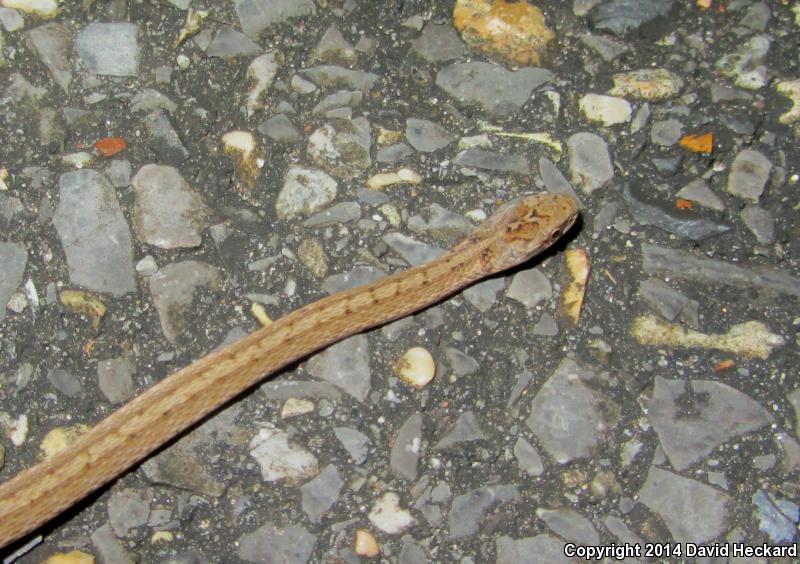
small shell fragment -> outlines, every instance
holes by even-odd
[[[48,432],[42,440],[39,447],[41,458],[47,458],[67,448],[72,444],[83,434],[92,428],[88,425],[84,424],[77,424],[72,426],[63,426],[57,427]]]
[[[357,529],[356,531],[354,545],[354,551],[357,555],[369,558],[377,556],[380,552],[380,546],[374,536],[368,531],[364,529]]]
[[[395,368],[396,372],[402,380],[408,384],[417,388],[421,388],[428,384],[433,378],[435,374],[435,363],[431,354],[425,349],[421,347],[414,347],[407,350],[403,356],[396,363]]]
[[[286,419],[311,413],[315,410],[315,406],[314,402],[309,400],[296,398],[290,398],[283,404],[280,415],[282,419]]]
[[[103,302],[97,297],[88,292],[81,290],[63,290],[60,294],[60,301],[65,308],[74,313],[83,314],[91,319],[93,329],[97,329],[106,312],[106,308]]]
[[[590,270],[588,255],[584,249],[569,249],[565,251],[566,267],[564,290],[559,298],[558,305],[559,318],[573,326],[578,323]]]
[[[419,184],[422,180],[421,176],[410,168],[402,168],[395,172],[385,173],[379,173],[374,175],[367,180],[367,187],[374,190],[397,184],[408,184],[415,185]]]
[[[251,306],[251,311],[252,315],[256,318],[263,327],[266,327],[272,324],[273,322],[267,313],[263,305],[254,302]]]

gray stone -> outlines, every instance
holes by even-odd
[[[479,369],[480,365],[475,359],[461,351],[452,347],[446,347],[444,350],[445,355],[451,368],[456,376],[461,377],[475,373]]]
[[[598,53],[605,62],[611,62],[625,52],[629,51],[629,47],[602,35],[584,34],[580,38],[581,42]]]
[[[760,89],[767,84],[767,68],[764,64],[772,42],[767,35],[760,35],[752,38],[746,42],[738,44],[738,49],[733,53],[727,54],[718,60],[714,67],[725,75],[734,78],[735,84],[740,87],[752,90]]]
[[[591,456],[612,431],[615,422],[610,419],[612,402],[601,393],[587,386],[583,381],[596,378],[596,374],[591,369],[579,366],[575,361],[569,358],[564,358],[554,372],[542,386],[531,402],[531,413],[526,423],[546,451],[560,464],[566,464],[577,459]]]
[[[139,113],[139,112],[148,113],[158,110],[164,110],[170,113],[174,113],[177,109],[177,104],[168,97],[155,89],[146,88],[135,95],[130,102],[130,108],[132,112]]]
[[[536,510],[536,516],[544,521],[551,530],[562,538],[580,545],[598,545],[600,541],[600,537],[597,531],[589,519],[577,512],[572,510],[548,509],[540,508]]]
[[[166,163],[174,166],[178,166],[189,158],[190,154],[170,122],[169,118],[164,110],[158,110],[147,115],[142,122],[147,134],[150,148],[158,161]]]
[[[738,287],[753,288],[796,296],[800,297],[800,279],[780,270],[761,268],[749,269],[723,261],[695,256],[689,252],[670,249],[644,243],[642,247],[643,268],[646,273],[666,275],[712,284],[723,284]]]
[[[0,22],[5,30],[9,32],[19,31],[24,28],[24,20],[17,10],[10,8],[0,7]]]
[[[244,34],[230,27],[221,27],[217,32],[206,51],[206,55],[210,57],[232,58],[257,55],[262,53],[262,48]]]
[[[4,320],[6,313],[6,307],[11,297],[17,290],[22,283],[27,263],[27,253],[24,245],[17,243],[12,243],[0,242],[0,321]]]
[[[75,45],[78,53],[86,68],[91,72],[97,74],[123,77],[128,76],[134,76],[138,75],[139,47],[137,40],[138,26],[130,23],[115,22],[117,23],[91,23],[79,32],[75,40]]]
[[[379,77],[375,74],[358,70],[354,70],[332,65],[323,65],[304,69],[299,71],[319,87],[327,89],[336,89],[359,90],[366,94],[370,91]]]
[[[526,308],[531,309],[535,307],[544,301],[552,299],[552,286],[549,280],[538,268],[534,268],[521,271],[514,275],[507,291],[507,297],[523,304]]]
[[[312,376],[335,385],[362,403],[366,398],[370,390],[371,372],[369,365],[369,345],[367,339],[364,335],[356,335],[339,342],[310,358],[305,368]]]
[[[132,529],[145,525],[148,521],[150,513],[150,504],[149,497],[133,489],[125,489],[112,492],[107,506],[110,525],[116,535],[123,538],[129,536]]]
[[[121,542],[115,536],[110,525],[107,523],[94,531],[90,537],[93,546],[99,556],[100,562],[105,563],[134,564],[136,560],[125,548]]]
[[[497,485],[495,486],[485,486],[455,497],[452,503],[449,515],[449,525],[450,539],[455,540],[469,536],[478,532],[482,520],[487,511],[498,504],[519,501],[521,497],[518,488],[512,485]]]
[[[81,383],[76,377],[66,370],[57,367],[48,371],[47,378],[48,382],[57,390],[69,398],[75,397],[81,393],[82,389]]]
[[[396,143],[385,147],[381,147],[376,154],[376,162],[396,162],[404,160],[414,154],[414,153],[410,146],[404,143]]]
[[[530,166],[526,158],[520,155],[506,155],[476,148],[460,151],[452,161],[454,165],[502,172],[506,172],[524,175],[530,175]]]
[[[750,149],[745,149],[738,153],[731,166],[727,184],[727,191],[738,197],[757,202],[762,194],[772,169],[772,164],[761,152]]]
[[[133,380],[134,366],[131,360],[126,357],[119,357],[98,362],[97,370],[98,374],[98,383],[100,390],[109,402],[113,404],[120,404],[132,398],[135,392]]]
[[[340,477],[337,468],[331,464],[323,468],[318,475],[299,488],[302,494],[301,507],[312,523],[318,523],[326,514],[339,498],[344,482]]]
[[[341,202],[315,214],[305,221],[304,225],[310,227],[315,227],[347,223],[361,218],[361,206],[356,202]]]
[[[687,297],[672,288],[663,281],[656,279],[648,279],[641,282],[639,289],[639,293],[645,301],[651,308],[656,310],[660,315],[669,321],[674,321],[684,309],[690,301]]]
[[[284,22],[290,19],[309,15],[315,13],[315,5],[313,0],[234,0],[234,5],[242,31],[252,39],[256,39],[261,32],[275,24]]]
[[[482,281],[467,288],[462,294],[466,300],[482,313],[489,311],[497,301],[499,293],[506,289],[506,281],[502,278],[495,278]]]
[[[345,427],[336,427],[334,430],[335,435],[350,456],[354,464],[359,465],[364,463],[367,459],[371,443],[370,438],[357,430]]]
[[[794,542],[797,536],[797,524],[800,519],[800,507],[791,501],[780,499],[759,489],[752,497],[752,502],[757,508],[756,515],[759,521],[759,530],[767,534],[772,542],[776,544],[784,544]]]
[[[467,411],[459,415],[453,426],[442,435],[436,445],[437,450],[450,448],[462,443],[482,440],[486,440],[490,437],[482,430],[477,415],[472,411]]]
[[[496,542],[497,563],[553,564],[574,564],[575,560],[565,557],[565,543],[552,535],[541,534],[534,537],[516,539],[506,536],[499,536]]]
[[[587,132],[580,132],[571,136],[567,142],[569,154],[569,166],[572,183],[582,189],[586,194],[590,194],[597,190],[606,186],[613,178],[614,172],[607,144],[603,138],[595,134]]]
[[[683,124],[677,119],[672,118],[654,122],[651,126],[651,142],[655,145],[667,147],[671,146],[678,142],[681,137],[683,130]]]
[[[539,320],[534,326],[532,330],[534,335],[549,337],[557,336],[558,332],[558,326],[554,317],[549,313],[544,313]]]
[[[499,65],[482,62],[470,62],[468,63],[456,63],[442,69],[437,73],[436,85],[458,101],[468,105],[477,105],[493,117],[506,117],[520,109],[528,100],[532,92],[553,78],[553,74],[545,69],[527,67],[514,71],[510,71]]]
[[[298,215],[308,215],[326,206],[335,199],[338,187],[336,180],[321,170],[302,168],[298,166],[291,166],[284,177],[284,182],[275,204],[276,213],[280,219],[288,219]]]
[[[141,241],[162,249],[191,248],[199,246],[202,241],[202,231],[208,226],[210,211],[205,204],[199,192],[187,183],[175,167],[149,164],[142,167],[132,179],[135,195],[135,204],[133,218],[134,229]]]
[[[53,216],[53,221],[65,251],[71,282],[99,292],[106,292],[119,296],[136,290],[136,281],[132,261],[132,244],[130,231],[117,200],[116,193],[106,178],[94,170],[85,169],[61,174],[59,181],[60,200]]]
[[[429,564],[430,560],[423,549],[408,536],[405,538],[398,557],[398,564]]]
[[[626,183],[623,188],[623,195],[632,216],[642,225],[652,225],[667,232],[699,242],[703,240],[720,234],[730,230],[730,226],[722,222],[709,218],[698,217],[694,214],[681,210],[667,210],[657,205],[646,203],[637,196],[632,189],[630,184]]]
[[[433,152],[445,147],[454,141],[454,138],[442,125],[428,120],[415,118],[408,118],[406,122],[406,137],[410,145],[419,152]]]
[[[283,528],[278,528],[270,524],[265,524],[256,530],[240,537],[238,544],[238,557],[246,561],[261,564],[304,564],[310,560],[317,538],[302,526],[294,525]]]
[[[648,416],[659,438],[660,444],[674,469],[680,472],[687,469],[729,439],[758,429],[773,422],[772,416],[760,404],[741,392],[722,383],[703,380],[668,380],[657,376],[652,396],[648,404]],[[692,417],[685,416],[688,409]]]
[[[169,341],[173,343],[177,341],[178,337],[190,326],[190,315],[192,303],[198,288],[220,289],[222,276],[220,271],[215,267],[200,261],[188,260],[182,262],[165,265],[159,271],[148,278],[149,288],[155,307],[158,313],[163,332]]]
[[[131,166],[129,161],[125,160],[114,159],[107,165],[105,172],[112,185],[116,188],[126,187],[131,185]]]
[[[310,135],[307,149],[308,154],[313,161],[331,175],[343,179],[351,179],[368,169],[372,163],[370,155],[371,147],[371,136],[370,123],[364,118],[357,118],[353,120],[337,120],[323,125]]]
[[[372,266],[357,266],[348,272],[330,276],[322,283],[322,288],[326,293],[331,294],[352,288],[378,280],[387,275],[382,271]]]
[[[56,83],[66,92],[73,78],[72,69],[69,56],[72,39],[71,34],[62,24],[53,22],[32,29],[26,32],[29,41],[45,65],[51,73]]]
[[[676,4],[675,0],[609,0],[593,7],[589,12],[589,21],[593,28],[610,32],[617,35],[622,35],[639,29],[645,25],[655,26],[658,22],[662,22],[669,16]]]
[[[312,114],[317,115],[326,115],[331,111],[340,108],[356,108],[362,103],[363,95],[361,91],[355,90],[341,90],[333,93],[322,99],[312,110]]]
[[[725,211],[725,205],[720,199],[708,186],[707,182],[700,177],[690,182],[683,187],[676,193],[676,197],[685,199],[706,207],[720,211]]]
[[[351,63],[355,60],[356,56],[354,48],[343,36],[335,24],[331,24],[323,34],[312,53],[313,59],[319,61],[327,63],[343,63],[347,64]]]
[[[423,431],[423,419],[421,413],[415,412],[406,419],[398,431],[390,455],[390,467],[394,476],[401,479],[412,481],[417,479],[417,470]]]
[[[420,242],[400,233],[392,232],[383,236],[383,241],[412,266],[420,265],[429,262],[442,255],[445,251],[437,247]]]
[[[263,480],[267,482],[274,482],[285,481],[292,484],[300,483],[318,474],[319,470],[317,459],[311,452],[291,439],[288,433],[266,422],[250,442],[250,453],[260,466]]]
[[[764,32],[771,17],[771,11],[768,5],[764,1],[759,1],[749,6],[746,10],[744,15],[739,22],[740,26],[744,27],[756,32]]]
[[[703,543],[720,536],[725,532],[729,513],[728,506],[730,500],[729,496],[712,487],[691,479],[685,478],[652,465],[646,480],[639,493],[639,500],[663,520],[676,542],[687,543]]]
[[[285,401],[290,398],[301,399],[311,399],[315,400],[324,399],[335,401],[341,400],[341,394],[340,390],[328,382],[276,380],[266,382],[259,388],[269,400],[280,401]]]
[[[775,240],[775,221],[771,213],[756,205],[747,205],[741,212],[740,215],[744,223],[756,237],[758,243],[767,245],[772,244]]]
[[[711,101],[715,104],[722,102],[750,101],[754,96],[745,90],[724,85],[715,81],[711,84],[710,89]]]
[[[259,132],[269,137],[274,141],[281,143],[295,143],[301,141],[303,137],[300,132],[285,114],[279,114],[263,121],[258,127]]]
[[[540,177],[545,187],[550,193],[563,194],[573,197],[578,201],[579,207],[583,207],[578,195],[572,185],[551,160],[545,157],[541,157],[538,162]]]
[[[514,455],[518,462],[521,469],[531,476],[540,476],[544,471],[544,463],[538,450],[528,441],[521,437],[517,439],[514,448]]]
[[[413,50],[425,60],[432,63],[441,62],[460,58],[465,52],[465,46],[452,26],[448,25],[439,25],[430,21],[424,28],[420,36],[411,42]]]

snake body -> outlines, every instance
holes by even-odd
[[[234,343],[208,355],[179,370],[147,390],[89,430],[67,449],[49,457],[0,485],[0,548],[37,528],[79,500],[116,477],[177,435],[269,374],[332,343],[364,330],[402,317],[435,303],[477,280],[523,262],[547,248],[572,226],[579,214],[575,200],[563,195],[544,194],[521,198],[502,207],[453,249],[431,262],[313,302]]]

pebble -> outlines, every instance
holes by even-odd
[[[460,151],[452,161],[454,165],[492,171],[513,173],[523,175],[529,175],[531,172],[529,163],[526,158],[520,155],[507,155],[475,148]]]
[[[488,511],[496,505],[519,501],[521,497],[519,490],[516,486],[501,484],[481,487],[455,497],[452,502],[449,514],[449,534],[450,540],[455,540],[473,535],[479,530],[480,524]]]
[[[67,553],[60,552],[56,552],[43,561],[44,564],[94,564],[95,561],[93,556],[84,552],[74,550]]]
[[[466,411],[459,415],[452,427],[444,433],[436,444],[436,450],[447,449],[465,443],[476,441],[489,440],[488,435],[482,430],[480,421],[473,411]]]
[[[284,177],[283,184],[275,205],[276,213],[280,219],[289,219],[298,215],[309,215],[323,208],[333,201],[337,195],[338,185],[337,181],[329,175],[321,170],[304,168],[297,166],[291,166]]]
[[[528,441],[521,437],[517,439],[514,448],[514,455],[520,467],[527,475],[536,477],[542,475],[545,469],[544,462],[538,450]]]
[[[260,466],[263,479],[267,482],[273,482],[285,480],[291,483],[301,482],[315,476],[320,472],[317,459],[311,452],[292,441],[287,433],[271,425],[260,428],[249,444],[250,453]]]
[[[134,230],[141,241],[162,249],[189,248],[200,246],[202,240],[202,232],[208,225],[209,210],[198,191],[188,184],[175,167],[150,164],[142,167],[132,179],[135,196],[135,202],[133,222]]]
[[[751,90],[758,90],[767,84],[767,69],[764,64],[771,45],[771,40],[766,36],[761,35],[752,38],[744,43],[740,43],[738,48],[735,52],[724,56],[717,61],[715,67],[726,76],[734,78],[734,83],[739,87]]]
[[[357,529],[354,540],[354,547],[353,549],[356,554],[367,558],[371,558],[380,554],[380,546],[376,538],[368,531],[364,529]]]
[[[727,191],[735,196],[755,202],[759,200],[769,179],[773,164],[761,152],[751,149],[744,149],[737,154],[731,166],[727,184]]]
[[[416,266],[429,262],[442,255],[445,250],[415,240],[405,235],[395,232],[391,232],[383,236],[383,241],[395,252],[411,265]]]
[[[788,81],[781,81],[776,84],[777,91],[784,96],[789,97],[793,105],[789,110],[781,114],[779,118],[780,123],[787,124],[793,124],[800,119],[800,79]]]
[[[729,512],[730,497],[717,489],[692,479],[686,478],[655,466],[651,466],[645,482],[639,492],[639,501],[663,520],[675,541],[683,543],[705,543],[724,534]]]
[[[504,280],[500,278],[496,278],[480,282],[471,286],[464,291],[463,295],[469,303],[482,313],[489,311],[497,302],[499,293],[507,288]]]
[[[325,124],[311,134],[308,143],[308,154],[313,161],[328,173],[338,178],[348,180],[353,178],[370,167],[372,163],[370,155],[371,144],[370,123],[364,117],[351,120],[338,120]]]
[[[300,132],[290,119],[284,114],[279,114],[263,121],[257,128],[259,132],[276,142],[289,144],[301,142],[302,138]]]
[[[683,125],[678,119],[669,119],[655,122],[651,125],[651,142],[655,145],[667,147],[674,145],[679,141],[683,133]]]
[[[379,77],[375,74],[358,70],[353,70],[333,65],[323,65],[304,69],[300,71],[318,87],[326,89],[339,89],[358,90],[366,94],[370,92]]]
[[[69,59],[72,40],[72,33],[61,24],[53,22],[32,29],[26,32],[27,37],[41,60],[50,72],[55,82],[61,87],[64,92],[68,92],[73,77],[72,66]]]
[[[140,55],[137,38],[138,34],[138,26],[134,24],[121,22],[109,23],[95,23],[89,24],[78,33],[75,39],[75,47],[84,65],[89,72],[96,74],[124,77],[137,75]],[[107,47],[113,45],[113,50]]]
[[[544,522],[550,530],[569,541],[583,545],[596,545],[600,543],[600,536],[591,521],[576,511],[564,509],[547,509],[539,507],[536,511],[536,516]]]
[[[527,560],[537,563],[567,564],[571,561],[564,556],[565,550],[565,543],[552,535],[540,534],[533,537],[525,537],[514,539],[503,534],[497,538],[496,545],[497,558],[498,562],[523,562]]]
[[[164,110],[157,110],[146,115],[142,122],[146,135],[146,139],[150,148],[159,158],[164,163],[178,167],[191,156],[172,125],[169,118]]]
[[[628,46],[602,35],[596,35],[587,33],[580,36],[581,42],[598,53],[605,62],[611,62],[624,53],[630,50]]]
[[[472,49],[483,53],[494,60],[512,65],[532,65],[539,66],[551,58],[550,45],[555,38],[555,33],[546,25],[543,12],[539,7],[526,3],[509,4],[503,0],[457,0],[453,10],[453,24],[464,40]]]
[[[425,25],[420,36],[415,39],[411,42],[412,48],[414,52],[427,61],[432,63],[443,62],[460,58],[464,55],[465,47],[455,30],[450,25],[440,25],[433,22],[430,22]]]
[[[356,54],[354,48],[344,37],[335,24],[331,24],[326,30],[318,42],[311,55],[314,60],[326,63],[336,63],[349,64],[354,62],[356,58]]]
[[[775,222],[771,213],[764,209],[752,204],[747,206],[741,211],[740,216],[745,225],[755,236],[758,243],[767,245],[774,243],[775,239]]]
[[[569,167],[572,183],[580,188],[588,195],[607,185],[613,177],[614,172],[607,144],[602,137],[590,132],[580,132],[571,136],[567,142],[569,154]]]
[[[108,401],[113,404],[120,404],[125,402],[132,398],[135,392],[133,380],[134,366],[130,359],[125,357],[118,357],[98,362],[97,370],[98,378],[98,384],[101,392]]]
[[[355,335],[336,344],[313,356],[307,363],[306,370],[313,376],[336,386],[362,403],[366,399],[371,387],[371,372],[369,364],[369,348],[368,341],[364,335]]]
[[[675,0],[609,0],[592,7],[588,12],[589,20],[593,28],[610,32],[617,35],[623,35],[631,31],[637,30],[646,25],[654,25],[659,22],[663,22],[671,13],[676,4]]]
[[[544,274],[538,269],[528,269],[515,274],[508,288],[507,297],[522,303],[527,309],[533,309],[542,302],[552,300],[552,287],[550,282]]]
[[[43,19],[50,19],[58,15],[60,10],[57,0],[2,0],[2,6],[6,8],[19,10],[19,11],[37,16]]]
[[[463,352],[453,347],[446,347],[444,350],[447,360],[454,374],[458,377],[467,376],[476,372],[481,367],[475,359]]]
[[[752,432],[773,422],[772,415],[754,400],[726,384],[707,380],[670,380],[657,376],[652,395],[648,403],[648,417],[659,437],[659,443],[674,469],[679,472],[687,469],[730,439]],[[690,408],[693,414],[691,418],[680,417],[678,413]]]
[[[130,230],[118,202],[113,187],[103,175],[93,170],[81,170],[62,174],[59,179],[59,203],[53,215],[53,221],[66,254],[70,280],[74,283],[99,292],[106,292],[119,296],[136,290],[136,280],[133,268],[133,250]]]
[[[498,65],[483,62],[454,63],[441,69],[436,75],[436,85],[455,100],[469,106],[477,106],[492,117],[506,117],[516,112],[528,101],[532,92],[551,80],[554,75],[546,69],[524,67],[514,71],[510,71]]]
[[[88,425],[80,424],[70,426],[59,426],[49,430],[42,440],[39,446],[39,451],[42,457],[48,457],[65,450],[75,443],[81,436],[91,429]]]
[[[369,452],[371,444],[370,438],[355,429],[344,427],[335,427],[334,432],[336,437],[340,442],[342,446],[348,453],[354,464],[360,465],[366,462]]]
[[[413,387],[422,388],[433,380],[436,370],[435,362],[430,352],[421,347],[414,347],[407,350],[395,363],[395,371],[402,380]]]
[[[338,500],[344,484],[337,469],[333,464],[329,464],[320,471],[318,475],[301,486],[301,508],[312,523],[319,523]]]
[[[24,245],[18,243],[0,242],[0,321],[3,320],[6,314],[6,306],[14,294],[22,283],[28,259],[26,250]]]
[[[380,173],[370,176],[367,180],[366,184],[369,189],[376,190],[398,184],[404,184],[417,185],[422,181],[422,177],[412,169],[403,167],[395,172],[385,173]]]
[[[752,497],[752,503],[757,507],[756,516],[759,521],[759,529],[768,535],[771,542],[783,544],[794,542],[797,536],[797,524],[800,519],[800,507],[792,502],[767,493],[760,489]]]
[[[417,523],[409,511],[400,507],[400,498],[395,492],[387,492],[375,502],[368,515],[369,521],[377,528],[389,535],[398,535]]]
[[[643,269],[648,274],[659,274],[697,281],[706,284],[723,284],[736,287],[753,288],[791,295],[800,296],[800,279],[780,270],[764,269],[750,269],[720,260],[696,257],[690,252],[665,248],[645,243],[641,246]]]
[[[151,508],[148,496],[137,490],[131,489],[114,491],[108,501],[108,509],[109,523],[115,534],[119,537],[128,537],[133,529],[147,524]]]
[[[583,96],[579,101],[579,108],[586,118],[590,121],[597,122],[607,127],[618,124],[627,122],[631,120],[632,109],[629,103],[623,98],[593,94],[590,93]]]
[[[395,477],[406,480],[413,481],[417,479],[418,465],[422,440],[423,426],[423,418],[421,413],[415,412],[404,421],[397,432],[390,454],[389,462],[392,473]]]
[[[676,97],[682,90],[684,83],[679,76],[663,68],[644,69],[614,74],[612,78],[614,86],[608,93],[614,96],[627,97],[655,102]]]
[[[406,138],[411,146],[416,150],[422,152],[433,152],[445,147],[454,141],[454,137],[440,124],[428,120],[415,118],[408,118],[406,122]]]
[[[700,177],[690,182],[684,186],[676,193],[676,197],[688,200],[696,203],[705,207],[720,211],[725,211],[725,205],[722,201],[709,187],[707,182]]]
[[[291,525],[280,528],[272,524],[267,523],[250,533],[242,535],[238,540],[237,556],[246,562],[261,563],[265,562],[265,555],[269,555],[270,559],[276,562],[295,563],[299,564],[309,562],[317,542],[317,537],[300,525]]]
[[[609,407],[614,404],[601,393],[588,387],[583,381],[593,381],[596,377],[593,370],[577,364],[573,359],[563,358],[553,373],[545,382],[534,397],[531,403],[530,415],[526,423],[540,444],[557,463],[566,464],[574,460],[588,456],[606,440],[606,436],[613,428],[613,422],[606,419],[610,414]]]

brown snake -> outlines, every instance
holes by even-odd
[[[67,449],[49,457],[0,485],[0,548],[37,528],[85,496],[116,477],[177,435],[269,374],[332,343],[369,328],[400,318],[439,301],[477,280],[524,262],[547,248],[572,226],[578,215],[576,200],[564,195],[543,194],[521,198],[502,207],[452,250],[431,262],[313,302],[234,343],[210,354],[181,369],[150,388],[92,428]]]

